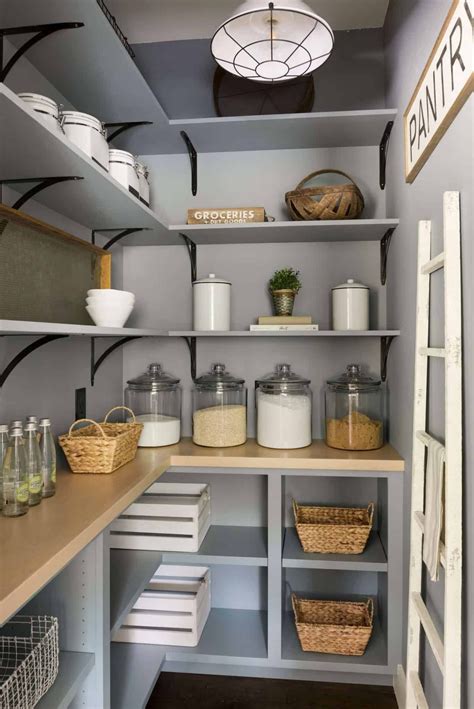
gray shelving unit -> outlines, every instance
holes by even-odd
[[[111,649],[111,708],[116,709],[144,709],[147,703],[160,672],[165,658],[165,651],[161,646],[118,643],[113,643]]]
[[[77,693],[80,687],[91,671],[94,666],[95,660],[94,654],[83,652],[65,652],[60,652],[59,659],[59,672],[54,684],[37,705],[37,709],[67,709]]]
[[[160,552],[110,549],[110,626],[112,635],[120,627],[124,619],[158,568],[161,562],[161,556]]]
[[[176,552],[163,552],[163,563],[193,563],[235,565],[264,567],[268,566],[267,549],[267,529],[263,527],[252,527],[234,526],[212,525],[202,543],[198,553]]]
[[[201,331],[186,330],[182,331],[169,331],[170,337],[276,337],[374,337],[392,337],[400,335],[400,330],[341,331],[328,330],[310,331],[302,330],[298,332],[284,331],[252,331],[248,330],[223,332],[215,331]]]

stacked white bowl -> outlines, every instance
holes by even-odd
[[[92,289],[87,291],[86,306],[86,310],[93,321],[97,326],[108,327],[123,327],[134,307],[135,299],[135,295],[130,292],[112,289]]]

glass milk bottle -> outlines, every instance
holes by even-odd
[[[3,506],[3,463],[6,453],[8,447],[9,439],[9,434],[8,436],[9,429],[8,425],[1,424],[0,427],[0,511]]]
[[[37,426],[32,422],[26,424],[24,430],[25,452],[28,478],[29,492],[29,506],[34,506],[40,503],[42,499],[43,480],[41,470],[41,455],[38,441]]]
[[[3,463],[3,513],[5,516],[14,517],[23,515],[27,513],[29,508],[28,503],[29,496],[28,487],[28,479],[25,452],[21,429],[15,428],[11,430],[9,443]]]
[[[54,440],[51,431],[51,424],[50,420],[46,418],[42,418],[39,423],[40,439],[39,443],[41,460],[41,471],[43,483],[42,494],[42,498],[54,496],[56,490],[56,450]]]

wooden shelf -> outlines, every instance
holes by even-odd
[[[102,168],[95,163],[60,131],[50,128],[41,117],[4,85],[0,83],[0,112],[2,116],[2,130],[9,138],[0,142],[0,179],[59,176],[77,176],[85,179],[58,184],[42,192],[38,199],[44,205],[92,229],[107,229],[133,227],[146,227],[152,231],[146,233],[153,244],[181,244],[180,236],[169,232],[162,219],[124,188]],[[22,192],[27,188],[22,184]],[[69,56],[68,63],[73,59]]]
[[[112,635],[122,625],[123,621],[155,573],[161,561],[161,553],[151,551],[110,549],[110,626]]]
[[[282,564],[284,568],[297,568],[326,569],[356,571],[387,572],[388,568],[386,555],[377,531],[371,531],[367,545],[363,553],[358,555],[305,553],[303,550],[296,531],[294,527],[287,527],[285,533]]]
[[[207,244],[284,243],[327,242],[380,241],[389,228],[398,227],[399,219],[358,219],[356,220],[328,221],[301,221],[269,222],[241,224],[206,225],[169,225],[170,232],[184,233],[198,245]],[[145,233],[137,238],[144,240],[149,238]]]
[[[267,552],[267,529],[262,527],[248,527],[212,525],[202,543],[199,551],[195,553],[179,552],[163,552],[163,563],[179,563],[225,564],[264,567],[268,565]]]
[[[0,335],[24,335],[39,336],[51,334],[61,334],[75,336],[112,337],[133,336],[160,337],[164,337],[168,336],[168,331],[146,328],[130,328],[100,327],[93,325],[85,325],[58,323],[49,323],[28,321],[6,320],[0,320]]]
[[[37,705],[37,709],[67,709],[75,697],[82,684],[94,666],[95,662],[95,658],[94,654],[82,652],[68,652],[64,651],[59,653],[59,670],[58,675],[53,685],[40,701]]]
[[[212,663],[237,664],[243,664],[251,658],[267,658],[267,645],[266,612],[254,610],[236,610],[212,608],[200,640],[196,647],[184,647],[162,646],[166,653],[166,661],[188,661]]]
[[[387,665],[387,652],[385,638],[381,626],[375,617],[373,632],[364,656],[351,656],[305,652],[301,648],[295,627],[294,616],[292,612],[286,612],[284,615],[282,631],[282,666],[295,669],[303,669],[357,673],[382,674],[390,674],[390,669]],[[368,598],[364,596],[359,599],[364,601]]]
[[[147,703],[159,675],[165,659],[165,651],[161,646],[123,643],[111,643],[111,708],[120,709],[145,709]]]
[[[400,335],[400,330],[395,330],[339,331],[329,330],[309,331],[303,330],[295,332],[289,331],[252,331],[248,330],[238,331],[201,331],[185,330],[183,331],[170,331],[168,336],[175,337],[372,337],[395,336]]]

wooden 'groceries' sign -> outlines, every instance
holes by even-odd
[[[187,224],[216,224],[239,223],[254,223],[267,221],[264,208],[258,207],[240,207],[238,208],[210,208],[188,209],[187,220]]]
[[[405,173],[407,182],[412,182],[473,90],[473,0],[454,0],[429,58],[404,115],[405,143]]]

